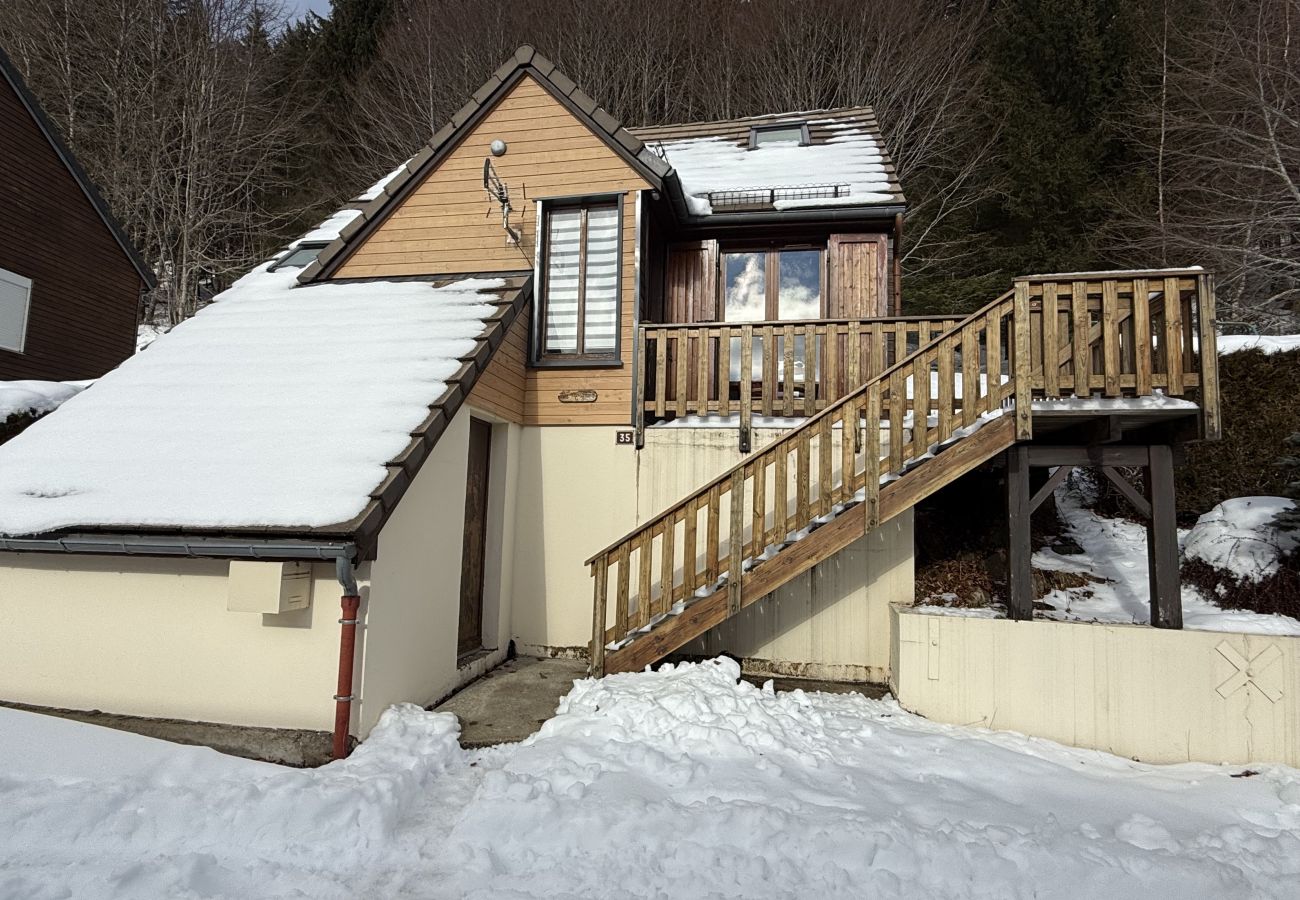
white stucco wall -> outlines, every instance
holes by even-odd
[[[1198,761],[1217,763],[1278,762],[1300,766],[1300,641],[1299,637],[1156,629],[1147,626],[1007,620],[924,614],[894,608],[893,669],[891,684],[902,706],[937,721],[1015,731],[1155,763]]]
[[[314,565],[310,608],[277,616],[227,611],[227,562],[220,560],[156,559],[62,554],[0,554],[0,619],[4,620],[5,648],[0,654],[0,699],[49,706],[236,724],[328,730],[333,722],[332,695],[337,672],[339,592],[332,565]]]
[[[524,652],[584,654],[591,636],[592,584],[585,558],[741,460],[734,428],[649,428],[643,451],[615,443],[617,427],[524,428],[521,451],[515,570],[515,634]],[[746,658],[754,669],[816,677],[884,679],[889,657],[888,607],[891,602],[911,602],[913,587],[911,514],[887,524],[688,647],[686,652],[715,653],[725,650]],[[782,429],[755,429],[754,444],[757,448],[785,433]]]
[[[310,607],[301,611],[275,615],[227,611],[227,561],[58,554],[0,554],[0,618],[4,623],[6,647],[0,654],[0,699],[38,705],[230,724],[332,730],[339,644],[340,590],[332,564],[314,565]],[[405,701],[428,703],[443,697],[467,676],[457,666],[457,638],[469,417],[492,418],[464,409],[444,434],[380,536],[376,561],[358,567],[362,599],[352,732],[364,736],[390,704]],[[496,423],[493,429],[484,607],[484,645],[503,657],[509,637],[512,569],[492,566],[492,560],[512,555],[518,426]]]

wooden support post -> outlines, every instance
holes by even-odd
[[[648,364],[646,358],[646,343],[644,327],[637,327],[634,355],[635,360],[633,375],[635,380],[634,387],[635,447],[641,450],[644,446],[645,416],[645,381],[648,370]]]
[[[607,557],[603,555],[593,563],[592,572],[594,584],[593,637],[590,651],[591,673],[594,678],[604,676],[604,666],[607,594]]]
[[[1150,586],[1151,624],[1156,627],[1178,629],[1183,627],[1179,573],[1178,547],[1176,528],[1172,453],[1169,445],[1154,445],[1149,448],[1150,461],[1147,469],[1146,490],[1151,513],[1148,523],[1148,551]]]
[[[1007,606],[1009,619],[1027,621],[1032,619],[1033,599],[1031,556],[1030,507],[1031,502],[1028,448],[1022,445],[1010,448],[1007,452],[1006,482],[1008,535],[1007,572],[1008,596]]]
[[[1032,393],[1030,346],[1030,320],[1029,285],[1027,281],[1016,281],[1014,291],[1014,313],[1011,321],[1014,332],[1013,387],[1015,403],[1016,436],[1018,440],[1028,440],[1032,435],[1031,413]]]

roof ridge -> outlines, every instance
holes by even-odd
[[[525,43],[491,75],[452,118],[436,131],[427,144],[392,175],[374,198],[360,206],[360,212],[298,277],[301,284],[330,277],[345,261],[355,240],[358,244],[388,215],[389,209],[402,201],[495,104],[496,100],[526,75],[533,77],[573,114],[652,184],[659,188],[673,169],[557,68],[554,63]]]
[[[666,129],[693,126],[732,124],[761,119],[793,117],[805,117],[820,114],[864,111],[875,117],[874,107],[867,105],[853,105],[851,106],[828,107],[757,114],[728,118],[683,121],[677,122],[628,126],[628,130],[634,133],[656,129]]]

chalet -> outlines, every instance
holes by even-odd
[[[10,59],[0,49],[0,206],[5,212],[0,218],[0,380],[70,381],[97,378],[134,353],[140,293],[154,285],[153,276],[27,87]]]
[[[413,158],[138,356],[0,450],[0,595],[11,639],[0,659],[0,689],[10,701],[261,727],[334,730],[338,752],[395,701],[433,702],[517,648],[523,654],[588,656],[595,674],[641,669],[670,653],[734,652],[756,671],[875,681],[898,677],[900,611],[913,601],[913,505],[946,484],[1001,466],[1007,486],[1012,624],[1031,618],[1028,512],[1045,494],[1030,491],[1030,467],[1148,466],[1154,625],[1180,627],[1170,469],[1177,442],[1219,433],[1211,277],[1198,269],[1025,276],[970,316],[904,317],[897,253],[907,203],[870,108],[819,110],[668,126],[625,128],[540,54],[522,47]]]

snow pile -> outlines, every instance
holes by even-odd
[[[1291,351],[1300,349],[1300,335],[1221,335],[1216,339],[1220,356],[1244,350],[1256,349],[1266,354]]]
[[[662,146],[667,159],[678,174],[689,211],[700,216],[713,213],[707,194],[713,192],[847,183],[848,191],[841,197],[778,200],[775,205],[778,209],[839,205],[852,206],[894,202],[881,148],[871,134],[862,129],[830,120],[829,126],[835,133],[826,143],[803,146],[793,142],[768,144],[751,150],[727,139],[712,137],[667,141]],[[810,120],[810,126],[823,120]]]
[[[1278,497],[1242,497],[1227,500],[1200,517],[1183,542],[1184,555],[1190,560],[1198,560],[1231,574],[1241,580],[1257,583],[1276,572],[1284,555],[1296,549],[1300,542],[1294,534],[1277,529],[1272,523],[1278,514],[1295,506],[1291,500]]]
[[[1201,765],[1155,767],[1025,737],[929,723],[888,702],[851,695],[781,693],[739,682],[733,661],[718,661],[578,682],[554,718],[530,740],[474,753],[456,749],[454,718],[409,706],[391,710],[351,760],[306,772],[230,760],[187,747],[172,750],[197,759],[182,778],[156,778],[128,760],[94,768],[88,779],[5,773],[0,786],[0,896],[91,898],[165,896],[528,898],[539,897],[896,897],[900,898],[1165,897],[1267,898],[1288,896],[1300,871],[1300,771],[1265,766],[1252,778],[1234,778],[1242,769]],[[25,757],[60,751],[65,735],[29,727]],[[111,739],[139,743],[142,755],[166,754],[147,739],[116,735]],[[86,726],[85,758],[105,734]],[[0,709],[0,736],[19,714]]]
[[[402,450],[475,343],[493,309],[480,291],[501,287],[500,280],[468,279],[438,289],[419,281],[314,284],[296,288],[297,269],[270,270],[266,263],[239,280],[211,304],[97,382],[95,389],[69,400],[58,416],[45,418],[0,448],[0,534],[27,534],[74,526],[305,527],[343,524],[360,512],[386,473],[384,464]]]
[[[67,400],[84,390],[93,381],[65,382],[55,382],[35,380],[17,380],[0,383],[0,422],[17,415],[47,413],[57,408]]]

